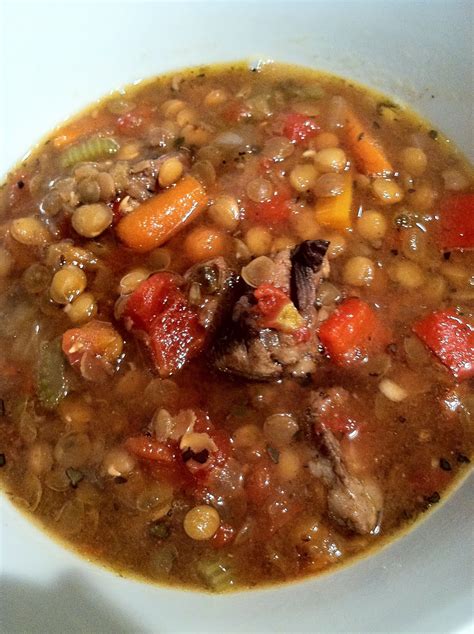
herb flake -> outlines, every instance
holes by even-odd
[[[445,471],[451,471],[452,469],[452,467],[450,463],[447,459],[443,458],[440,458],[439,463],[440,468]]]
[[[72,488],[77,488],[77,486],[84,478],[84,474],[80,471],[72,467],[68,467],[70,468],[66,469],[66,474],[70,482]]]
[[[150,536],[154,538],[161,539],[167,539],[170,535],[170,527],[166,523],[159,521],[154,521],[149,525],[148,530]]]
[[[377,104],[376,109],[376,111],[378,115],[382,115],[383,114],[383,110],[386,109],[396,110],[400,107],[398,105],[390,101],[385,101]]]
[[[267,445],[266,449],[267,453],[274,464],[278,464],[279,462],[280,453],[277,449],[270,445]]]
[[[436,491],[431,494],[432,495],[426,496],[424,497],[425,501],[429,504],[434,504],[439,503],[439,502],[441,498],[440,494]]]

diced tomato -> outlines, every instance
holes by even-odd
[[[319,338],[333,362],[341,366],[347,365],[364,360],[368,354],[382,350],[390,341],[390,331],[383,324],[374,310],[365,302],[357,298],[349,298],[342,303],[327,320],[322,323],[319,330]]]
[[[167,376],[182,368],[185,363],[203,348],[205,337],[205,331],[199,322],[196,312],[191,308],[183,295],[179,293],[169,305],[158,315],[149,328],[149,344],[156,367],[161,376]]]
[[[172,273],[158,273],[141,283],[128,300],[122,316],[129,328],[144,332],[147,336],[146,341],[160,376],[167,376],[179,369],[191,358],[201,350],[204,344],[205,331],[199,322],[197,314],[191,307],[185,297],[176,285],[176,277]]]
[[[270,467],[265,460],[262,460],[256,464],[247,476],[245,482],[245,488],[249,502],[260,506],[269,496],[273,490]]]
[[[160,272],[143,281],[131,295],[127,302],[123,315],[126,320],[130,320],[132,327],[147,331],[151,326],[154,321],[167,305],[172,304],[176,298],[176,276],[171,273]]]
[[[464,380],[474,376],[474,327],[456,313],[454,309],[435,311],[414,324],[413,331],[423,342],[453,374],[457,380]]]
[[[229,524],[222,521],[220,525],[210,542],[213,547],[218,549],[228,545],[235,539],[236,533],[235,529]]]
[[[440,246],[444,249],[470,249],[474,248],[474,193],[466,193],[464,194],[457,194],[450,196],[443,201],[441,205],[440,216]]]
[[[260,323],[261,327],[268,328],[272,328],[287,333],[293,334],[297,342],[307,341],[310,337],[310,333],[304,325],[304,320],[289,297],[278,287],[268,284],[263,284],[254,291],[254,295],[257,300],[257,310],[262,316]]]
[[[124,445],[127,450],[138,458],[161,463],[168,465],[176,461],[177,455],[176,449],[169,445],[151,437],[143,436],[129,437],[125,442]]]
[[[127,134],[133,135],[150,122],[155,112],[154,107],[150,104],[140,104],[130,112],[123,115],[118,118],[116,123],[117,131],[122,134],[129,135]]]
[[[121,353],[123,342],[120,336],[110,323],[93,320],[87,323],[82,327],[70,329],[64,332],[62,339],[62,349],[64,353],[73,367],[79,365],[85,353],[89,353],[100,358],[109,363],[115,361]]]
[[[318,134],[320,130],[320,128],[315,117],[311,117],[298,113],[290,113],[285,116],[283,124],[283,135],[297,144],[302,143]]]
[[[272,197],[263,202],[248,201],[245,205],[246,215],[247,219],[257,224],[274,225],[287,222],[291,214],[290,202],[291,198],[290,190],[281,188],[275,191]]]
[[[259,311],[262,315],[270,320],[274,320],[279,314],[284,306],[286,306],[290,301],[289,297],[280,289],[270,284],[263,284],[254,291],[254,295],[257,300],[257,306]]]

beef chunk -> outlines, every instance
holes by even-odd
[[[341,388],[331,388],[330,390],[313,393],[307,413],[307,421],[312,427],[314,438],[320,452],[320,456],[312,472],[323,479],[328,488],[328,510],[334,521],[345,526],[349,529],[360,534],[367,534],[373,532],[379,524],[383,504],[381,491],[375,482],[367,478],[362,478],[353,474],[344,460],[339,441],[326,423],[328,413],[344,401],[349,401],[351,397],[349,393]]]
[[[215,365],[221,371],[257,380],[275,380],[285,376],[304,377],[316,369],[317,350],[318,344],[316,333],[317,312],[314,304],[316,291],[326,265],[325,255],[329,242],[315,240],[302,242],[292,251],[284,250],[274,256],[274,262],[276,266],[275,285],[288,294],[294,303],[297,302],[309,334],[306,341],[296,341],[292,334],[283,333],[271,328],[261,328],[255,315],[253,293],[248,287],[234,306],[229,324],[225,324],[215,346]]]
[[[184,275],[188,297],[191,303],[197,307],[200,322],[203,327],[211,333],[215,331],[224,317],[232,300],[237,279],[236,275],[221,256],[208,261],[194,265]]]

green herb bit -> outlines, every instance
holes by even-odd
[[[66,474],[69,480],[72,487],[73,488],[77,488],[77,486],[84,478],[84,474],[80,471],[74,468],[70,467],[66,470]]]
[[[396,104],[390,101],[382,101],[384,102],[379,102],[376,107],[376,111],[378,115],[382,115],[384,109],[398,110],[399,106]]]
[[[103,137],[95,136],[78,144],[76,144],[65,150],[60,159],[60,163],[62,167],[70,167],[78,163],[83,162],[102,160],[117,153],[120,147],[119,143],[113,137]]]
[[[279,462],[280,453],[277,449],[270,445],[267,445],[266,448],[267,453],[274,464],[278,464]]]
[[[170,527],[166,523],[157,520],[151,523],[148,528],[149,535],[154,538],[163,539],[167,539],[170,535]]]
[[[49,342],[43,343],[40,349],[37,378],[37,390],[39,399],[42,405],[49,409],[54,409],[66,395],[68,391],[68,386],[66,376],[66,365],[64,356],[61,347],[61,341],[59,338]]]
[[[230,589],[235,583],[235,581],[231,567],[229,562],[224,559],[216,559],[212,559],[202,560],[197,563],[197,571],[202,580],[209,588],[215,592],[223,592]]]

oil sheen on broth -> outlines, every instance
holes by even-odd
[[[330,569],[387,541],[440,501],[468,466],[473,445],[474,389],[474,202],[472,169],[441,133],[385,97],[340,78],[274,63],[253,70],[241,64],[201,68],[152,80],[108,97],[57,130],[9,174],[0,192],[0,474],[6,494],[46,528],[88,558],[145,580],[218,592],[301,578]]]

